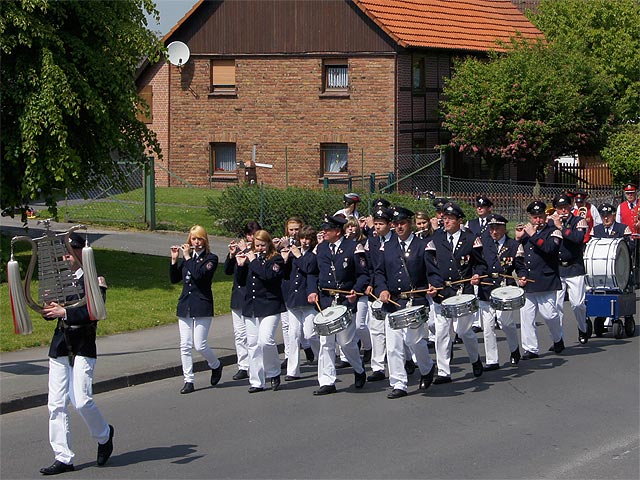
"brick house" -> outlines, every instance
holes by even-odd
[[[163,150],[163,159],[155,161],[157,186],[179,185],[183,179],[196,186],[221,186],[244,181],[253,170],[243,168],[257,162],[257,181],[280,187],[291,185],[317,188],[325,178],[335,179],[396,171],[399,156],[424,152],[448,141],[437,111],[444,79],[450,75],[454,56],[481,55],[497,47],[496,40],[506,41],[517,32],[528,38],[542,36],[510,0],[200,0],[163,39],[166,45],[178,40],[189,46],[191,57],[181,68],[164,62],[144,66],[138,78],[139,89],[152,108],[147,123],[157,134]],[[447,163],[454,169],[460,159],[450,158]]]

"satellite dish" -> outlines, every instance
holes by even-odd
[[[185,43],[179,41],[175,41],[170,43],[167,47],[168,53],[168,59],[170,63],[179,67],[187,63],[190,57],[190,51],[188,47]]]

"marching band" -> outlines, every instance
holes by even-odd
[[[516,225],[514,239],[507,234],[508,219],[492,211],[494,203],[484,195],[476,198],[477,217],[465,223],[465,211],[447,198],[434,198],[435,216],[409,210],[381,198],[373,200],[371,216],[357,215],[358,194],[344,194],[345,208],[325,217],[318,232],[295,217],[295,231],[287,231],[287,237],[273,239],[279,253],[275,270],[289,286],[274,313],[288,312],[287,358],[281,367],[286,370],[286,382],[300,379],[300,349],[309,350],[309,364],[316,358],[319,388],[312,393],[317,396],[335,393],[336,368],[352,367],[357,390],[367,383],[389,379],[389,400],[407,396],[410,377],[416,367],[420,373],[418,390],[452,382],[450,364],[457,341],[464,344],[474,377],[502,367],[498,354],[496,330],[503,330],[510,351],[508,364],[514,367],[521,361],[540,357],[537,314],[545,321],[552,342],[549,351],[559,354],[565,349],[566,327],[563,321],[566,295],[577,322],[577,343],[586,344],[593,331],[586,314],[587,273],[585,267],[587,238],[624,238],[632,252],[635,244],[632,233],[638,226],[634,184],[625,186],[626,205],[617,209],[606,202],[597,208],[585,200],[589,196],[582,191],[557,195],[551,207],[539,200],[528,204],[529,223]],[[225,272],[238,275],[234,257],[245,255],[246,243],[232,244]],[[239,371],[234,380],[250,377],[243,342],[237,342]],[[280,383],[272,358],[268,376],[275,391]],[[266,389],[261,365],[259,380],[252,381],[253,391]],[[238,311],[241,302],[236,302],[235,316],[241,316],[248,327],[253,314]],[[483,336],[484,363],[476,333]],[[234,295],[247,284],[234,282]],[[274,322],[269,329],[269,343],[273,345]],[[618,212],[630,225],[615,220]],[[516,310],[520,315],[520,335],[517,328]],[[365,364],[370,364],[371,374],[366,377]]]

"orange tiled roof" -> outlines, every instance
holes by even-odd
[[[400,45],[404,47],[420,47],[482,51],[502,49],[496,44],[497,39],[508,43],[511,37],[519,33],[526,38],[542,38],[543,34],[524,16],[510,0],[353,0],[357,6]]]

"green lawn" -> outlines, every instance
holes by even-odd
[[[108,285],[107,304],[108,317],[99,323],[98,334],[104,335],[147,328],[176,322],[175,311],[182,284],[171,285],[169,281],[169,259],[165,258],[124,252],[95,249],[97,271],[105,277]],[[30,335],[15,335],[9,301],[8,284],[4,281],[0,286],[0,351],[8,351],[37,346],[48,345],[55,325],[43,319],[30,309],[34,333]],[[230,312],[230,297],[233,277],[225,276],[220,265],[215,274],[213,288],[216,315]],[[20,263],[24,273],[31,253],[24,251],[16,254],[16,258]],[[32,297],[37,299],[37,280],[32,285]]]
[[[212,189],[194,188],[158,187],[156,191],[156,230],[187,231],[192,225],[197,224],[203,225],[212,234],[222,234],[214,227],[214,220],[207,212],[207,198],[218,198],[222,191]],[[140,188],[132,191],[97,200],[86,201],[79,204],[72,202],[67,206],[62,199],[58,205],[58,214],[60,219],[72,222],[77,222],[115,226],[119,228],[132,228],[145,229],[144,206],[144,190]],[[44,218],[50,216],[48,211],[37,212],[39,217]]]

